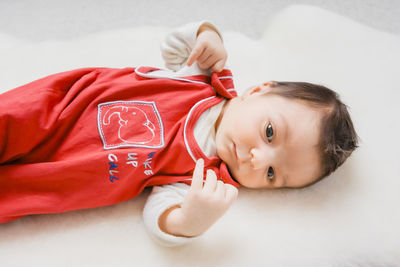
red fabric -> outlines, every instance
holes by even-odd
[[[85,68],[52,75],[20,87],[0,95],[0,223],[9,221],[31,214],[52,213],[110,205],[135,197],[147,186],[164,184],[182,181],[189,183],[197,158],[204,157],[206,167],[214,169],[224,182],[239,186],[230,176],[225,164],[217,158],[207,158],[196,143],[193,134],[193,129],[196,121],[205,110],[227,98],[236,97],[230,71],[226,70],[211,77],[201,76],[186,77],[182,80],[163,78],[149,78],[145,76],[156,69],[144,67],[137,69]]]

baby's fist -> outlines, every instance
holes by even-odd
[[[199,29],[199,33],[194,47],[187,61],[187,65],[191,66],[196,60],[200,68],[205,69],[211,68],[214,72],[218,72],[222,71],[225,65],[227,58],[227,53],[222,41],[218,33],[211,28],[207,26]]]

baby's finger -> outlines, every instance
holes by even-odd
[[[209,169],[207,171],[207,175],[203,190],[205,191],[203,192],[214,192],[217,184],[217,177],[214,171]]]
[[[190,190],[201,190],[203,186],[203,180],[204,164],[204,160],[201,158],[197,160],[195,168],[193,174],[192,181],[191,185]]]
[[[202,62],[198,60],[198,64],[201,69],[210,69],[213,64],[209,62],[213,62],[211,59],[211,61],[209,60],[213,57],[211,55],[207,60]]]
[[[224,182],[220,180],[218,180],[217,183],[215,191],[216,194],[222,197],[225,197],[226,191]]]
[[[204,64],[206,62],[213,56],[212,51],[210,51],[210,49],[205,48],[202,52],[202,54],[198,57],[197,61],[200,63]]]
[[[208,58],[201,62],[201,64],[202,68],[207,69],[211,68],[217,60],[216,56],[214,55],[210,55]],[[199,61],[200,63],[200,60]]]
[[[226,193],[225,194],[225,198],[227,202],[232,203],[237,199],[238,193],[238,189],[235,187],[229,184],[225,184]]]
[[[187,65],[190,66],[196,61],[203,52],[204,51],[204,47],[199,45],[195,45],[195,46],[192,51],[187,61]]]
[[[212,70],[215,72],[221,72],[223,69],[225,65],[225,60],[222,59],[218,61],[212,66]]]

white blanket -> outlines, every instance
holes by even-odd
[[[223,218],[219,221],[201,238],[193,243],[181,248],[163,248],[152,242],[145,231],[140,214],[148,191],[137,198],[114,206],[54,215],[31,216],[0,226],[0,266],[398,266],[400,262],[400,166],[399,158],[400,137],[400,37],[371,29],[345,18],[317,8],[302,6],[293,6],[278,14],[269,24],[262,39],[252,40],[237,32],[226,32],[224,38],[229,54],[228,64],[236,78],[236,87],[240,91],[251,85],[270,80],[292,80],[319,83],[335,89],[349,106],[357,130],[361,138],[360,147],[337,172],[314,186],[300,190],[257,191],[240,188],[238,200]],[[170,29],[159,27],[141,27],[100,33],[72,41],[51,41],[32,43],[12,38],[0,32],[0,93],[46,75],[75,68],[92,66],[119,67],[146,65],[163,67],[158,44]]]

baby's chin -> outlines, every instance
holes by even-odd
[[[235,165],[233,163],[232,166],[229,162],[225,161],[223,162],[227,165],[227,169],[232,179],[236,182],[246,187],[246,186],[242,184],[242,179],[240,178],[239,171]]]
[[[244,177],[252,177],[248,175],[250,174],[242,173],[239,172],[241,171],[235,168],[231,168],[228,164],[226,164],[228,171],[233,180],[240,184],[242,186],[246,188],[252,189],[256,189],[261,188],[253,183],[255,182],[251,180],[253,179],[247,179]]]
[[[237,173],[237,171],[231,161],[233,157],[232,156],[228,150],[225,150],[225,147],[219,145],[218,138],[216,141],[217,152],[217,156],[226,164],[227,168],[228,171],[233,180],[240,184]],[[221,147],[223,147],[222,149],[218,149]]]
[[[230,167],[228,163],[225,162],[225,163],[227,167],[227,169],[232,179],[236,182],[240,184],[242,184],[238,181],[240,180],[237,178],[239,176],[235,175],[234,170],[234,169]]]

